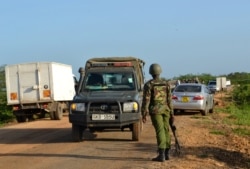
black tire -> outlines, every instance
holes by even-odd
[[[214,100],[213,103],[212,107],[209,111],[209,113],[213,113],[214,111]]]
[[[57,109],[55,113],[54,111],[55,120],[61,120],[63,117],[63,105],[60,103],[57,104]]]
[[[45,110],[41,110],[40,115],[39,113],[39,118],[45,118],[46,116],[46,111]]]
[[[142,122],[140,120],[139,122],[133,123],[132,136],[132,140],[135,141],[139,141],[141,130],[141,126],[143,125],[139,124]]]
[[[26,118],[27,119],[25,115],[21,115],[23,116],[16,116],[16,119],[18,123],[21,123],[26,122]]]
[[[83,137],[82,139],[83,135],[83,127],[79,125],[72,124],[72,138],[74,142],[79,142],[83,140]]]
[[[209,110],[209,113],[213,113],[214,111],[213,106],[212,109]]]
[[[174,115],[178,115],[179,113],[177,109],[174,109]]]
[[[97,130],[93,128],[89,128],[89,130],[91,133],[95,133],[96,131]]]
[[[52,111],[49,113],[50,117],[51,120],[55,120],[55,113],[56,112]]]
[[[27,114],[28,121],[34,121],[34,119],[33,114],[29,114],[28,116]]]
[[[204,116],[206,116],[207,115],[209,110],[208,111],[208,106],[206,104],[205,110],[201,110],[201,114]]]

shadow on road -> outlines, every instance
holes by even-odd
[[[27,129],[21,128],[17,129],[7,128],[3,128],[1,129],[0,130],[0,144],[26,144],[45,143],[57,143],[72,142],[71,137],[71,129],[69,128],[43,128]]]
[[[192,155],[198,157],[196,158],[205,159],[212,159],[217,161],[222,162],[226,164],[231,168],[241,167],[244,168],[250,168],[250,159],[246,154],[239,152],[227,150],[216,147],[211,147],[206,146],[202,147],[183,147],[182,149],[182,153],[180,157],[180,158],[184,158],[189,155]]]
[[[200,159],[212,159],[221,162],[225,163],[229,168],[239,168],[237,167],[245,168],[249,168],[250,166],[250,158],[248,158],[245,154],[238,152],[226,150],[220,148],[214,147],[208,147],[204,146],[206,147],[183,147],[181,156],[176,157],[171,152],[171,158],[186,159],[189,155],[195,156]],[[146,158],[142,156],[138,157],[133,156],[134,151],[138,151],[144,154],[146,153],[150,153],[154,156],[156,152],[155,147],[155,145],[150,144],[136,143],[134,148],[126,150],[128,154],[125,158],[124,155],[112,156],[110,156],[110,153],[104,154],[100,156],[92,155],[74,154],[70,154],[36,153],[11,153],[1,154],[0,152],[0,157],[30,157],[34,158],[39,157],[44,157],[48,158],[52,157],[63,158],[73,158],[86,159],[103,160],[107,160],[114,161],[112,160],[129,161],[127,162],[136,161],[150,161],[150,160],[147,156]],[[116,151],[118,152],[122,151],[124,147],[114,147],[113,146],[112,151]],[[105,149],[105,151],[110,151],[107,149]],[[130,144],[134,144],[132,143],[130,142]]]

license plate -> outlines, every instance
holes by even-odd
[[[189,97],[182,97],[182,102],[189,102]]]
[[[115,120],[115,115],[113,114],[92,114],[92,120]]]

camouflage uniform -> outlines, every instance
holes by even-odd
[[[173,109],[172,106],[172,97],[171,93],[170,86],[165,80],[157,79],[153,79],[149,81],[144,85],[143,99],[142,108],[142,116],[145,117],[149,111],[149,113],[156,133],[157,143],[159,149],[169,149],[171,144],[170,140],[169,123],[169,119],[171,115]]]

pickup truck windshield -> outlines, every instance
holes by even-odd
[[[132,73],[126,73],[122,72],[120,73],[107,73],[103,72],[99,73],[99,72],[97,73],[88,73],[85,77],[85,81],[83,85],[83,90],[134,90],[134,77]]]

